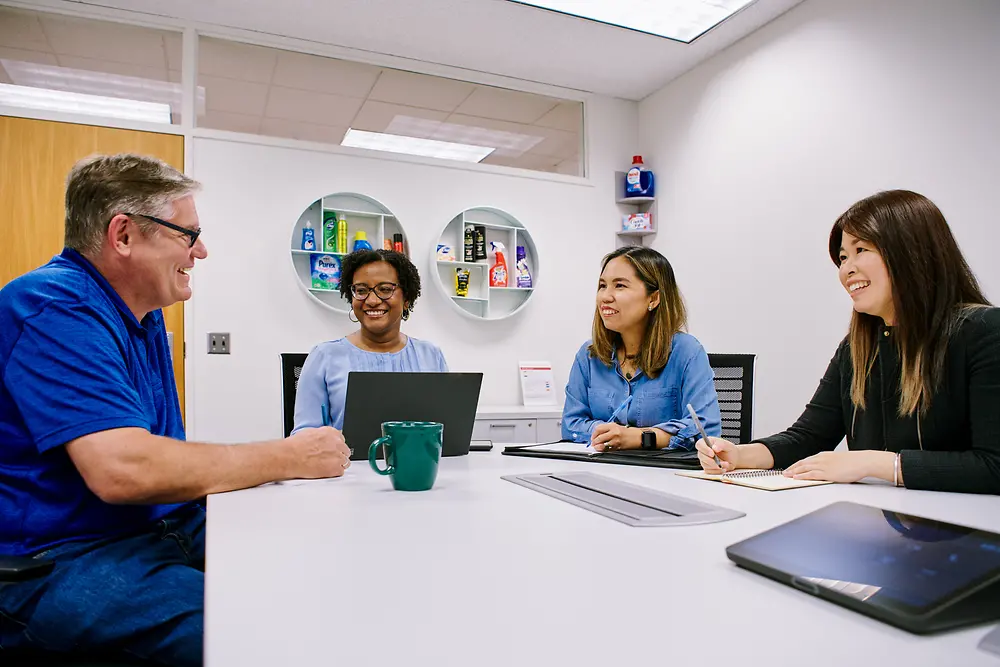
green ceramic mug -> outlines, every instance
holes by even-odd
[[[382,423],[382,437],[372,442],[369,449],[369,462],[372,469],[379,474],[391,476],[393,486],[396,490],[407,491],[421,491],[431,489],[435,481],[442,449],[443,433],[443,424],[435,422],[404,421]],[[386,468],[379,468],[376,459],[378,447],[384,445],[385,451]]]

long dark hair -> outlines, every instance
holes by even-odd
[[[646,328],[640,347],[637,365],[649,378],[655,378],[666,365],[671,351],[673,335],[686,327],[687,319],[686,310],[669,261],[660,253],[648,247],[640,246],[626,246],[606,255],[603,259],[601,267],[602,274],[609,261],[622,256],[630,263],[649,294],[659,291],[660,298],[658,306],[648,314]],[[589,353],[610,367],[616,350],[622,344],[621,335],[606,328],[600,314],[600,310],[596,307],[592,329],[592,344],[588,347]]]
[[[925,413],[942,379],[948,340],[964,316],[973,308],[989,306],[942,213],[934,203],[922,195],[904,189],[879,192],[856,203],[837,219],[830,234],[829,249],[831,258],[839,269],[843,232],[873,245],[884,261],[890,281],[895,320],[894,335],[901,359],[900,400],[898,410],[900,416]],[[862,410],[865,406],[864,395],[869,373],[877,352],[877,338],[881,321],[879,317],[854,311],[849,332],[853,374],[851,393],[852,403]]]

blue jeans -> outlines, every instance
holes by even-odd
[[[173,512],[141,533],[89,542],[63,544],[36,556],[56,562],[51,574],[34,580],[0,585],[0,656],[5,649],[36,649],[64,653],[97,653],[142,659],[180,667],[195,667],[203,664],[203,630],[205,530],[205,509],[193,503]]]

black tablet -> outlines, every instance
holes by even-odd
[[[838,502],[726,548],[728,556],[735,564],[918,634],[1000,619],[1000,568],[1000,534],[847,502]]]

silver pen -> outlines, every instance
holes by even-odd
[[[722,468],[722,462],[712,448],[709,438],[704,429],[696,412],[691,404],[687,404],[687,409],[692,418],[697,429],[702,438],[713,452],[713,457],[716,465]]]

